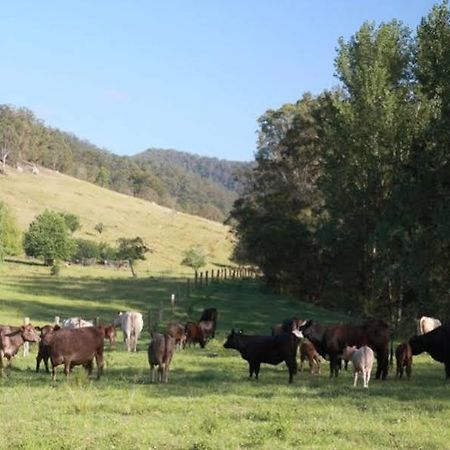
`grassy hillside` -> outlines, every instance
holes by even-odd
[[[87,379],[82,369],[76,368],[70,381],[66,382],[60,370],[56,383],[51,383],[49,375],[34,373],[34,352],[27,358],[17,357],[8,376],[0,380],[3,410],[12,412],[3,414],[0,448],[47,449],[198,449],[383,448],[448,448],[449,437],[450,400],[443,367],[425,355],[415,359],[412,379],[400,381],[391,376],[384,382],[373,380],[368,391],[362,388],[352,389],[352,373],[342,373],[337,380],[329,380],[325,363],[321,375],[298,374],[290,386],[284,364],[275,367],[262,365],[259,381],[248,380],[247,363],[233,350],[226,350],[221,346],[232,325],[251,332],[267,333],[271,324],[293,314],[326,322],[347,321],[351,318],[290,299],[269,294],[256,282],[245,283],[228,280],[193,292],[191,298],[182,298],[173,317],[168,307],[164,312],[164,320],[197,318],[203,306],[217,306],[219,311],[218,335],[205,349],[188,348],[175,354],[168,385],[150,385],[146,349],[150,337],[144,332],[137,354],[126,354],[121,344],[105,353],[105,376],[99,381]],[[45,323],[57,313],[63,317],[79,313],[88,318],[98,314],[106,321],[113,317],[116,310],[126,307],[143,311],[156,306],[183,283],[176,279],[157,280],[120,278],[112,271],[103,270],[101,277],[86,268],[75,268],[73,273],[57,279],[48,276],[42,267],[8,263],[0,267],[0,300],[1,322],[18,323],[25,314],[36,323]]]
[[[138,272],[155,273],[164,271],[174,273],[190,273],[188,268],[180,266],[183,251],[193,245],[199,245],[206,249],[210,256],[208,260],[212,268],[214,264],[227,264],[231,249],[231,239],[228,233],[228,228],[219,223],[175,211],[144,200],[120,194],[97,186],[50,170],[42,169],[38,177],[28,172],[20,173],[10,169],[7,176],[0,176],[0,199],[6,202],[16,215],[21,227],[25,230],[33,219],[46,208],[58,211],[69,211],[79,216],[82,223],[82,230],[76,233],[77,237],[100,240],[113,243],[120,237],[130,237],[141,236],[154,249],[154,253],[138,266]],[[106,226],[100,237],[94,228],[100,221]]]

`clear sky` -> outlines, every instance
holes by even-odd
[[[256,144],[257,118],[269,108],[276,108],[287,102],[294,102],[306,91],[317,93],[336,84],[333,65],[338,36],[350,37],[365,20],[384,21],[396,18],[415,29],[421,18],[429,12],[435,0],[180,0],[176,1],[124,0],[80,0],[68,2],[39,0],[1,1],[0,16],[0,102],[30,108],[49,125],[73,133],[117,154],[134,154],[151,147],[170,148],[232,160],[252,160]]]

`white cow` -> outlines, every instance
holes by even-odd
[[[416,320],[417,326],[417,335],[422,335],[427,333],[442,325],[442,323],[437,319],[425,316],[422,316],[420,319]]]
[[[67,319],[63,321],[63,328],[78,328],[89,327],[93,327],[94,325],[92,321],[83,320],[82,318],[78,317],[73,317]]]
[[[345,347],[344,354],[350,357],[352,362],[354,374],[354,387],[356,387],[359,374],[362,374],[365,389],[368,388],[369,382],[374,361],[374,352],[369,346],[363,346],[358,349],[355,347]]]
[[[132,311],[126,312],[119,312],[114,322],[114,326],[120,326],[123,332],[125,344],[127,351],[132,351],[136,352],[137,342],[139,338],[141,332],[143,328],[143,317],[141,313]]]

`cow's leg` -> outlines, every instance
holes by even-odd
[[[358,373],[355,369],[354,374],[354,381],[353,386],[355,387],[357,386],[358,374]]]
[[[42,359],[42,356],[40,352],[39,351],[36,357],[36,373],[38,373],[40,368],[40,364]]]
[[[152,363],[150,366],[150,373],[151,383],[154,383],[154,379],[155,373],[154,366]]]
[[[64,372],[66,376],[66,378],[69,378],[70,373],[71,369],[71,362],[70,360],[66,360],[65,362],[64,360]]]
[[[350,361],[346,360],[344,366],[346,372],[348,369],[348,362]]]
[[[300,367],[299,371],[302,372],[303,370],[304,359],[301,358],[300,361]]]
[[[97,368],[97,379],[101,379],[100,378],[103,373],[104,363],[103,352],[103,348],[102,348],[96,352],[95,356]]]
[[[88,374],[88,376],[91,376],[93,369],[93,360],[92,360],[83,365]]]
[[[52,370],[51,374],[52,372],[51,379],[52,381],[56,381],[56,368],[57,366],[52,363]]]
[[[388,373],[389,361],[389,356],[388,351],[379,351],[377,358],[377,364],[376,379],[378,379],[381,377],[384,381],[386,378]]]
[[[450,359],[448,359],[448,360],[444,362],[445,366],[446,375],[446,379],[449,379],[450,377]]]
[[[371,376],[371,369],[367,371],[367,387],[368,387]]]
[[[258,380],[259,376],[260,366],[260,362],[256,362],[254,365],[255,379]]]
[[[411,364],[408,363],[406,367],[406,371],[407,377],[409,380],[411,376],[412,367]]]
[[[293,381],[293,377],[297,372],[297,365],[295,359],[292,361],[286,361],[289,371],[289,383],[292,383]]]
[[[43,359],[45,367],[46,372],[48,373],[50,372],[49,369],[49,365],[48,363],[49,359],[48,355],[43,358]]]
[[[314,362],[312,358],[309,358],[309,364],[310,374],[313,374],[314,370]]]
[[[249,363],[249,378],[252,378],[254,371],[253,365],[250,361]]]
[[[3,368],[4,370],[3,361],[3,354],[0,353],[0,376],[3,377]]]

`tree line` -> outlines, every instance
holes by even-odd
[[[244,163],[230,162],[172,151],[164,155],[165,151],[154,149],[132,157],[115,155],[73,135],[47,126],[28,109],[6,105],[0,105],[0,173],[5,173],[6,164],[16,168],[25,164],[40,165],[121,193],[137,197],[185,212],[202,216],[214,220],[223,220],[229,212],[236,197],[237,186],[234,172],[242,167],[247,167]]]
[[[294,104],[286,104],[275,110],[269,110],[260,117],[256,166],[246,178],[244,194],[235,202],[229,221],[238,239],[234,259],[260,266],[267,283],[274,287],[294,292],[302,298],[322,305],[385,318],[397,325],[405,315],[432,314],[448,317],[450,293],[450,12],[447,1],[433,7],[414,32],[396,20],[378,25],[366,22],[349,40],[339,39],[334,66],[340,85],[317,95],[306,94]]]

